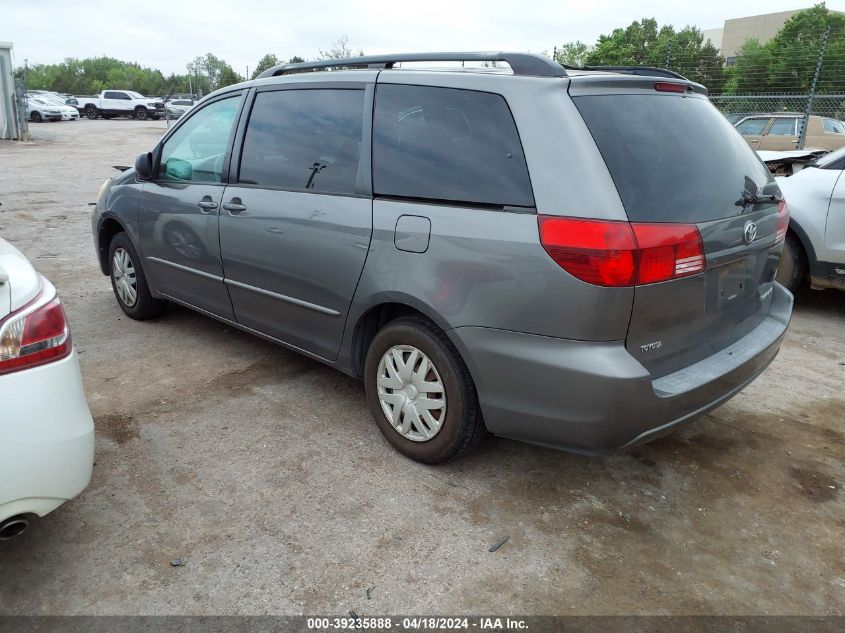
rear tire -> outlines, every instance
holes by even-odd
[[[806,280],[808,265],[806,255],[800,242],[793,232],[788,232],[786,238],[775,279],[789,290],[794,293],[799,290]]]
[[[87,117],[91,120],[95,120],[99,117],[99,113],[97,108],[94,105],[90,104],[85,107],[85,113]]]
[[[32,122],[38,123],[42,122],[42,118],[40,113],[38,112],[32,112],[30,118]]]
[[[133,245],[124,231],[114,236],[109,246],[109,268],[112,287],[118,303],[125,314],[134,320],[144,320],[156,317],[162,314],[166,307],[166,302],[153,297],[151,293],[138,255]]]
[[[399,452],[416,461],[428,464],[438,464],[453,460],[479,444],[486,434],[474,383],[464,362],[454,345],[442,331],[423,317],[403,317],[389,323],[378,332],[369,347],[365,361],[364,378],[366,393],[371,412],[382,434]]]

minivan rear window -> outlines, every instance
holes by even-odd
[[[524,155],[516,127],[508,105],[501,95],[471,90],[409,85],[379,84],[376,91],[373,144],[373,184],[376,195],[500,206],[534,207],[534,200]]]
[[[615,184],[629,219],[638,222],[681,222],[694,223],[730,217],[742,213],[744,206],[736,204],[747,194],[778,193],[773,177],[745,141],[709,101],[702,97],[648,94],[578,96],[573,99],[595,140]]]

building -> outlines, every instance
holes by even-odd
[[[750,39],[756,39],[762,44],[773,38],[789,19],[803,9],[792,10],[760,15],[737,18],[725,20],[723,28],[707,29],[702,31],[705,40],[709,40],[720,52],[728,65],[732,65],[738,52],[746,41]]]

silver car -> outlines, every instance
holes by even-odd
[[[836,288],[845,291],[845,177],[845,147],[819,158],[790,177],[778,178],[779,185],[789,202],[792,216],[786,238],[783,260],[777,274],[777,280],[793,292],[808,281],[813,288]]]
[[[763,371],[776,355],[790,319],[793,296],[774,280],[789,219],[777,183],[741,137],[707,99],[704,87],[662,70],[660,76],[566,69],[544,57],[506,53],[448,53],[360,58],[278,66],[251,81],[221,89],[205,98],[129,170],[103,186],[93,217],[94,240],[103,274],[110,275],[120,309],[135,320],[156,317],[173,301],[362,378],[374,420],[390,443],[408,457],[431,464],[454,459],[489,433],[592,454],[646,441],[727,401]],[[468,67],[423,67],[427,62],[470,62]],[[488,61],[505,62],[511,71],[478,67]]]

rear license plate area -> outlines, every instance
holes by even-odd
[[[745,258],[720,266],[715,270],[716,276],[716,303],[719,309],[738,302],[750,295],[753,285],[749,269],[749,258]]]

